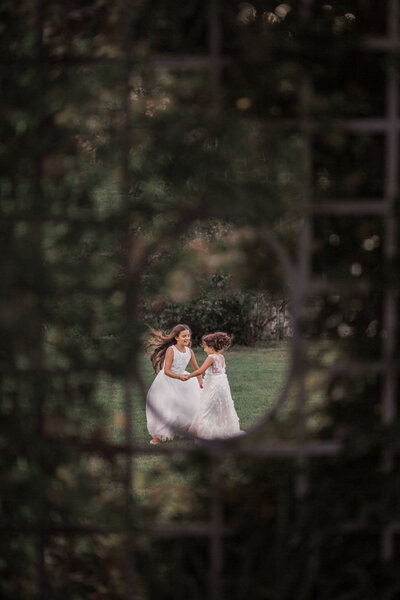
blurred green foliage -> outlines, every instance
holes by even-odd
[[[155,506],[136,507],[127,472],[130,463],[110,450],[107,417],[95,393],[103,372],[120,377],[132,375],[145,329],[143,303],[159,309],[160,326],[184,314],[196,328],[229,328],[246,342],[245,295],[258,292],[284,297],[288,287],[280,264],[261,234],[271,230],[296,264],[302,217],[305,148],[300,125],[302,76],[311,77],[314,90],[309,113],[318,125],[313,138],[312,184],[314,201],[382,197],[385,180],[384,134],[344,133],[334,119],[384,115],[386,55],[366,51],[361,42],[367,36],[385,34],[389,2],[362,0],[311,3],[310,20],[301,18],[302,2],[277,3],[267,0],[238,4],[220,1],[222,71],[218,82],[201,61],[210,48],[209,10],[202,2],[140,2],[5,0],[0,4],[1,96],[0,131],[1,396],[0,445],[1,531],[0,585],[3,598],[119,599],[132,597],[129,533],[136,543],[135,595],[139,598],[207,598],[208,543],[201,539],[158,539],[142,529],[144,515],[155,525],[159,516]],[[298,465],[291,461],[239,458],[222,461],[221,493],[228,530],[225,540],[224,587],[230,598],[349,600],[398,598],[397,561],[380,562],[381,533],[389,521],[398,521],[398,475],[381,470],[382,453],[398,450],[398,427],[381,424],[382,373],[373,371],[349,377],[335,371],[324,380],[325,400],[317,409],[308,439],[337,439],[346,449],[337,459],[316,459],[304,465],[309,481],[308,495],[300,501],[294,492]],[[382,357],[384,291],[398,278],[396,266],[384,260],[385,232],[381,217],[344,217],[314,217],[311,272],[329,291],[307,298],[300,326],[307,342],[301,365],[323,370],[333,359],[343,363]],[[186,520],[196,523],[208,522],[211,489],[207,455],[201,451],[172,461],[164,468],[190,474]],[[296,439],[296,417],[292,414],[283,428],[285,439]],[[358,526],[345,535],[342,526],[349,520]],[[219,295],[217,281],[227,282]]]
[[[197,346],[201,344],[201,337],[208,332],[219,331],[229,332],[234,344],[245,345],[253,345],[262,339],[264,331],[259,325],[260,320],[265,322],[271,315],[271,310],[274,305],[269,294],[265,293],[261,296],[238,289],[230,289],[230,278],[222,273],[208,276],[202,280],[201,292],[192,300],[177,302],[157,301],[144,305],[143,314],[146,324],[157,329],[168,331],[177,323],[189,324],[192,332],[192,343]],[[261,301],[263,309],[256,312],[255,307]]]

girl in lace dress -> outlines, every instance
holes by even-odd
[[[198,383],[194,380],[187,382],[184,374],[188,374],[185,369],[189,363],[195,369],[199,368],[193,352],[190,347],[191,335],[190,327],[183,324],[178,324],[168,333],[151,329],[153,339],[148,345],[152,349],[151,360],[155,374],[159,371],[148,392],[146,399],[146,414],[148,431],[152,437],[151,444],[155,444],[172,439],[178,433],[187,430],[192,422],[200,401],[200,389],[203,385],[201,374],[198,374]]]
[[[203,348],[208,356],[201,367],[185,377],[189,379],[205,372],[204,387],[199,407],[189,430],[193,434],[198,437],[207,439],[218,438],[229,438],[244,432],[240,431],[239,419],[232,398],[229,384],[225,370],[225,359],[220,352],[231,345],[231,339],[226,333],[217,332],[203,336],[202,341]]]

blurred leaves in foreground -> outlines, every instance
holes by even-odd
[[[361,42],[368,35],[384,35],[390,3],[369,0],[311,4],[308,22],[302,16],[302,2],[219,3],[220,38],[204,2],[105,2],[6,0],[0,6],[1,89],[0,144],[1,383],[0,458],[1,589],[3,598],[127,599],[135,587],[136,598],[207,598],[209,551],[207,538],[160,537],[142,526],[147,520],[156,528],[158,518],[174,524],[182,515],[178,503],[185,503],[184,519],[200,525],[210,521],[210,462],[202,450],[160,466],[154,474],[164,505],[155,494],[142,506],[134,496],[126,447],[114,447],[108,438],[107,412],[97,399],[96,387],[104,372],[132,381],[146,321],[165,310],[159,324],[164,326],[191,302],[189,317],[197,325],[236,327],[237,341],[248,342],[242,301],[257,293],[268,299],[285,300],[292,286],[264,234],[268,232],[297,267],[308,167],[314,202],[382,198],[385,185],[384,136],[342,131],[336,119],[382,117],[385,109],[386,56],[367,51]],[[306,297],[298,328],[306,341],[297,368],[333,368],[323,380],[324,396],[314,411],[310,440],[338,440],[345,449],[340,457],[300,462],[225,456],[221,463],[220,492],[226,520],[223,582],[230,598],[345,600],[351,598],[392,600],[398,596],[397,561],[380,563],[380,547],[388,523],[398,521],[398,475],[382,470],[381,457],[390,452],[397,467],[397,427],[382,424],[380,414],[384,383],[380,369],[346,375],[331,366],[364,359],[379,363],[387,334],[382,319],[386,288],[397,281],[397,261],[386,262],[384,218],[361,215],[355,218],[314,217],[310,269],[324,291]],[[304,116],[303,77],[314,81],[307,115],[314,124],[311,165],[300,117]],[[297,440],[298,422],[293,412],[281,428],[288,440]],[[308,495],[300,499],[295,492],[298,474],[308,476]],[[167,478],[180,472],[184,481],[171,495]],[[221,61],[206,62],[220,41]],[[136,557],[134,573],[131,548],[133,539]],[[269,440],[264,430],[256,441]]]

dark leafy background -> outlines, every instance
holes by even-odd
[[[1,4],[0,233],[1,294],[0,515],[1,539],[0,584],[3,598],[50,598],[99,599],[142,598],[207,598],[208,546],[202,539],[154,540],[140,528],[144,518],[157,522],[156,505],[138,506],[126,490],[127,462],[109,452],[107,416],[95,393],[101,372],[121,376],[132,372],[148,324],[167,328],[179,320],[190,320],[197,342],[203,325],[232,332],[236,343],[249,344],[249,306],[256,293],[271,300],[286,299],[291,286],[270,247],[260,240],[260,231],[271,230],[296,263],[302,218],[304,140],[299,129],[301,78],[310,75],[315,86],[310,115],[321,125],[313,140],[312,176],[315,202],[332,197],[353,200],[382,197],[385,173],[384,139],[381,135],[344,134],[331,118],[382,116],[385,110],[385,54],[367,52],[360,42],[366,35],[385,34],[388,1],[314,2],[308,23],[301,18],[301,2],[220,3],[221,49],[225,62],[217,90],[206,68],[198,69],[193,56],[209,51],[208,12],[203,2],[105,2],[4,0]],[[230,533],[225,540],[224,587],[229,598],[348,600],[398,598],[398,558],[386,564],[379,559],[384,524],[398,520],[398,475],[382,471],[382,452],[398,450],[398,427],[381,425],[382,374],[373,371],[355,376],[332,375],[311,439],[340,439],[346,451],[337,459],[318,459],[303,466],[310,482],[307,496],[300,500],[294,493],[298,467],[293,461],[226,457],[221,463],[221,496]],[[360,217],[318,217],[313,220],[312,276],[341,291],[307,297],[300,325],[309,350],[303,362],[324,367],[326,343],[339,361],[379,360],[382,355],[382,310],[386,286],[397,279],[397,262],[388,264],[384,257],[385,232],[382,218]],[[191,522],[209,519],[209,461],[200,451],[197,455],[171,458],[169,468],[189,479],[193,492],[187,508]],[[136,543],[136,575],[132,584],[126,536],[129,529]],[[188,57],[185,69],[160,64],[161,58]],[[296,438],[296,420],[290,416],[282,427],[288,439]],[[342,525],[348,521],[359,524],[347,534]]]

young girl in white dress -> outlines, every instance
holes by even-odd
[[[225,368],[225,360],[221,352],[232,344],[230,336],[223,332],[218,332],[202,336],[202,347],[208,356],[200,368],[185,376],[188,380],[205,372],[204,387],[199,407],[190,428],[189,432],[201,438],[208,439],[219,438],[226,439],[244,433],[240,430],[239,419],[235,409]]]
[[[198,381],[186,381],[185,375],[190,374],[185,370],[189,362],[193,369],[198,369],[198,365],[193,352],[190,347],[191,333],[189,326],[182,324],[177,324],[169,334],[151,329],[153,339],[148,346],[153,349],[151,360],[155,374],[160,369],[147,394],[146,403],[147,428],[152,437],[151,444],[157,444],[171,439],[187,430],[192,422],[198,407],[200,399],[200,392],[203,385],[201,373],[197,375]]]

